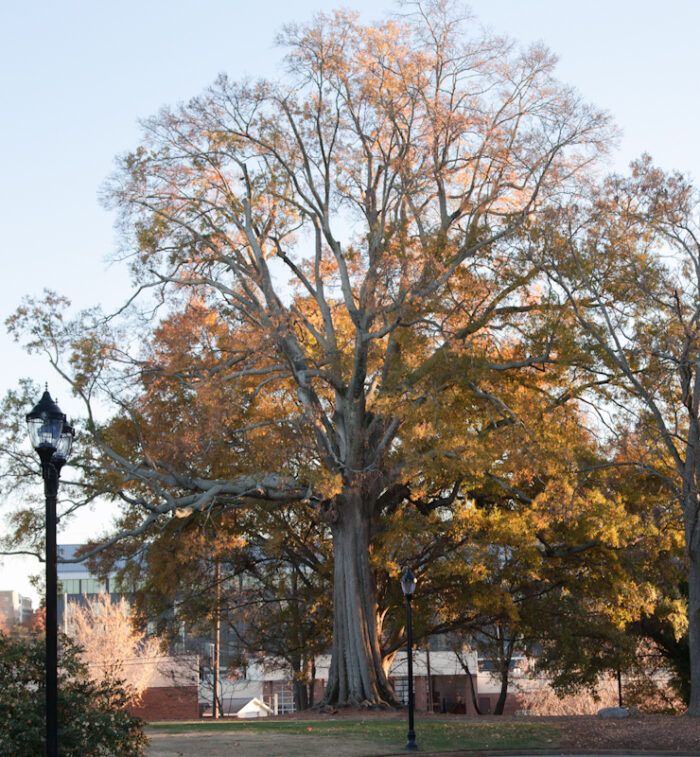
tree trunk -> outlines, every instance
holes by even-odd
[[[696,450],[700,441],[698,423],[691,420],[688,433],[688,443],[683,480],[683,508],[686,548],[688,563],[688,639],[690,658],[690,698],[687,714],[696,717],[700,717],[700,531],[697,481],[700,473],[700,466]],[[697,394],[699,388],[696,383],[695,390]]]
[[[688,632],[688,639],[690,655],[690,699],[687,714],[696,717],[700,717],[700,554],[697,550],[691,549],[689,545],[688,619],[689,623]]]
[[[475,685],[475,680],[476,672],[473,676],[469,668],[468,659],[468,651],[466,656],[461,656],[460,654],[459,661],[467,676],[472,704],[477,715],[482,715],[478,702],[477,693]]]
[[[295,709],[297,711],[302,711],[313,707],[314,701],[314,690],[316,673],[315,662],[305,657],[301,657],[293,656],[290,661],[292,673],[292,686]]]
[[[293,681],[293,694],[295,711],[302,711],[307,709],[309,705],[308,700],[308,691],[307,684],[302,680],[296,677]]]
[[[509,681],[509,666],[510,658],[506,662],[505,668],[502,668],[500,675],[501,686],[499,695],[494,712],[494,715],[503,715],[508,691]]]
[[[308,685],[308,705],[310,708],[314,706],[315,700],[315,690],[316,672],[316,668],[315,661],[312,659],[310,663],[310,681]]]
[[[453,645],[452,650],[465,673],[469,684],[470,696],[474,710],[477,715],[482,715],[478,702],[477,693],[475,683],[475,675],[472,675],[469,665],[469,651],[465,651],[463,645]]]
[[[371,510],[359,494],[353,492],[337,498],[335,517],[332,527],[334,559],[334,629],[331,662],[324,703],[330,705],[347,706],[398,705],[383,668],[377,628],[376,587],[369,560]]]
[[[433,712],[434,708],[434,695],[433,678],[431,669],[430,650],[430,645],[427,641],[425,646],[426,658],[426,662],[428,706],[427,707],[428,712]]]
[[[477,693],[474,679],[476,678],[471,673],[467,672],[467,676],[472,704],[475,712],[478,715],[482,715],[482,713],[478,703]]]
[[[621,709],[623,706],[623,698],[622,679],[622,675],[620,667],[618,665],[616,672],[617,683],[618,695],[618,705]]]

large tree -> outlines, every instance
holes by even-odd
[[[665,172],[654,166],[647,155],[632,164],[630,176],[611,176],[584,201],[562,204],[543,224],[533,256],[568,300],[581,333],[587,357],[578,368],[591,377],[591,386],[597,386],[598,426],[608,434],[622,439],[620,461],[638,468],[672,493],[662,511],[673,513],[683,527],[688,591],[688,641],[690,653],[690,699],[688,713],[700,717],[700,399],[700,198],[697,190],[682,174]]]
[[[522,51],[502,38],[477,36],[442,3],[416,4],[406,17],[368,26],[347,12],[318,17],[308,25],[287,27],[280,38],[288,51],[281,81],[234,82],[223,76],[200,97],[145,121],[142,146],[122,157],[104,196],[119,213],[124,256],[129,258],[139,293],[168,304],[189,290],[214,310],[222,332],[179,373],[180,393],[161,393],[160,413],[145,417],[134,386],[159,379],[156,355],[126,356],[130,335],[85,338],[73,332],[70,371],[74,390],[90,404],[97,389],[118,403],[125,432],[101,429],[91,412],[87,421],[102,455],[102,488],[111,487],[132,507],[123,534],[138,535],[170,513],[207,509],[215,502],[229,508],[303,499],[315,504],[331,529],[334,561],[332,662],[325,699],[336,704],[393,702],[382,661],[382,623],[370,553],[378,518],[412,496],[427,508],[448,500],[461,481],[459,455],[479,455],[480,440],[486,432],[517,421],[488,378],[547,364],[558,342],[556,293],[523,251],[522,238],[532,219],[557,196],[576,191],[578,179],[606,148],[611,135],[607,119],[554,79],[554,58],[539,45]],[[246,451],[254,434],[259,452],[200,470],[162,443],[155,452],[143,427],[187,433],[168,413],[178,400],[190,401],[203,377],[218,377],[219,404],[211,402],[210,444]],[[480,420],[465,425],[459,453],[441,441],[440,428],[432,429],[433,446],[420,441],[429,420],[415,421],[450,384],[445,375],[458,375]],[[38,336],[48,346],[63,339],[55,323]],[[34,328],[24,311],[12,322],[17,332]]]

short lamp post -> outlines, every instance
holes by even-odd
[[[413,643],[412,632],[412,600],[415,592],[417,580],[408,566],[404,569],[401,579],[402,590],[406,600],[407,632],[407,648],[406,652],[408,671],[408,726],[406,750],[411,751],[417,750],[414,723],[413,663],[412,652]]]
[[[57,619],[57,498],[60,472],[70,453],[75,432],[67,422],[65,416],[46,390],[39,402],[26,416],[29,435],[31,443],[40,458],[45,491],[46,589],[46,619],[45,623],[46,647],[46,757],[58,757],[58,668]]]

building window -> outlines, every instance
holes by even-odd
[[[70,595],[79,595],[81,592],[80,579],[61,579],[59,586],[59,593],[64,593]]]
[[[500,671],[500,664],[497,660],[486,658],[480,658],[478,661],[478,672],[499,673]],[[516,673],[521,672],[527,668],[524,657],[513,657],[509,662],[509,671]]]
[[[406,705],[408,704],[408,694],[409,690],[408,685],[408,676],[404,677],[395,677],[393,680],[394,691],[399,701]],[[414,681],[414,701],[415,699],[415,679]]]
[[[105,582],[94,579],[82,579],[82,594],[97,594],[104,593],[106,590]]]

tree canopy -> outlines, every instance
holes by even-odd
[[[673,354],[686,378],[694,337],[693,291],[685,305],[655,299],[669,272],[652,261],[659,242],[696,252],[685,216],[690,191],[678,178],[666,181],[645,162],[628,179],[599,180],[600,160],[616,137],[607,115],[584,102],[554,76],[555,58],[540,45],[521,50],[510,41],[478,33],[445,2],[412,5],[408,14],[370,26],[342,11],[282,30],[286,68],[278,81],[234,81],[223,75],[199,97],[144,120],[141,145],[122,157],[103,194],[118,215],[123,259],[131,266],[136,289],[128,306],[106,319],[96,310],[69,321],[59,296],[22,306],[8,324],[29,349],[43,350],[85,405],[85,443],[76,459],[83,476],[68,484],[75,505],[108,494],[125,505],[118,531],[101,539],[129,553],[180,534],[172,518],[206,520],[224,514],[246,544],[276,532],[293,509],[314,523],[314,546],[295,544],[305,574],[333,582],[332,664],[325,700],[333,705],[394,702],[384,663],[403,640],[396,577],[402,564],[412,563],[433,605],[420,618],[424,632],[504,624],[524,637],[544,631],[536,622],[576,591],[611,602],[610,621],[621,626],[653,613],[659,597],[644,565],[679,547],[653,517],[684,467],[669,419],[677,419],[663,366]],[[643,442],[615,445],[624,411],[643,407],[656,424],[653,467],[639,455]],[[661,495],[641,497],[605,471],[615,466],[649,474]],[[6,428],[9,467],[17,483],[29,468]],[[640,363],[636,339],[657,362]],[[19,531],[32,531],[29,514]]]

